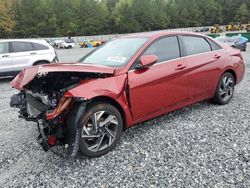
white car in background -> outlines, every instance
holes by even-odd
[[[48,42],[44,40],[18,39],[11,39],[7,40],[0,40],[0,77],[7,76],[13,76],[15,75],[23,69],[30,66],[43,64],[47,64],[58,61],[57,55],[54,49]]]
[[[67,39],[63,40],[63,42],[61,44],[61,48],[67,48],[65,49],[73,48],[75,45],[75,43],[73,39]]]
[[[74,40],[72,39],[66,39],[62,40],[55,40],[51,42],[51,45],[55,48],[59,49],[62,48],[67,49],[74,48],[75,44]]]

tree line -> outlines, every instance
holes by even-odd
[[[236,22],[247,23],[250,19],[250,0],[0,0],[0,38],[13,37],[47,37],[91,35],[117,33],[126,33],[157,30],[170,28],[191,27],[218,24],[227,24],[230,22]]]

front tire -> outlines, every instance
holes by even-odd
[[[235,79],[234,77],[231,73],[227,72],[221,76],[221,77],[218,83],[215,94],[213,98],[213,102],[220,105],[224,105],[229,103],[232,99],[234,94],[235,83]]]
[[[123,122],[122,117],[119,111],[113,106],[106,103],[98,103],[94,103],[89,106],[88,109],[81,119],[80,130],[80,150],[82,154],[88,157],[99,157],[107,153],[114,148],[120,139],[123,129]]]

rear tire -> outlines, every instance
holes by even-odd
[[[231,73],[227,72],[221,76],[221,77],[217,85],[216,91],[214,96],[212,100],[213,100],[213,102],[220,105],[224,105],[229,103],[233,97],[234,93],[235,83],[235,79],[233,75]]]
[[[100,102],[94,103],[89,106],[85,114],[81,117],[79,144],[80,142],[80,150],[82,154],[88,157],[99,157],[106,154],[116,146],[121,137],[123,129],[123,120],[121,115],[119,111],[113,106],[107,103]]]

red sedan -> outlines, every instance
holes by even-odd
[[[38,140],[45,151],[60,146],[66,147],[68,156],[76,156],[79,149],[87,157],[96,157],[106,154],[117,144],[124,130],[136,124],[195,103],[201,101],[209,99],[218,104],[223,105],[229,103],[233,97],[235,85],[243,79],[245,68],[240,51],[216,42],[211,38],[201,34],[178,32],[163,32],[159,33],[142,34],[114,40],[91,52],[74,64],[54,64],[37,66],[25,69],[10,84],[21,92],[11,98],[11,106],[19,108],[20,117],[37,123],[40,134]]]

